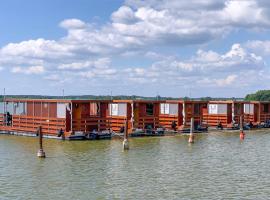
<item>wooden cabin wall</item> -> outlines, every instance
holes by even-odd
[[[152,103],[153,104],[153,115],[147,115],[146,108],[147,108],[147,104],[151,104],[151,103],[145,102],[136,102],[136,106],[138,106],[139,112],[139,116],[137,120],[136,120],[134,124],[136,126],[133,128],[141,129],[145,129],[147,125],[153,126],[151,127],[155,129],[159,127],[160,127],[159,120],[159,109],[160,104],[158,103]]]
[[[48,117],[50,112],[50,104],[48,103],[42,103],[42,117]]]
[[[178,103],[178,125],[177,127],[179,130],[180,126],[184,125],[183,124],[183,104],[182,103]]]
[[[73,110],[72,117],[73,115],[72,124],[72,130],[76,132],[78,131],[82,132],[87,133],[94,131],[102,131],[110,128],[109,127],[108,125],[109,121],[107,118],[109,112],[108,109],[108,103],[98,102],[84,102],[82,103],[73,103]],[[91,109],[96,109],[94,110],[98,113],[94,114],[93,110],[89,110]],[[98,104],[94,106],[90,104]]]
[[[62,128],[65,131],[66,128],[65,119],[59,118],[57,118],[57,108],[56,103],[43,102],[36,100],[38,101],[26,101],[16,102],[15,104],[16,106],[16,103],[22,103],[26,104],[26,113],[22,114],[13,114],[12,117],[12,124],[9,126],[5,125],[7,124],[2,125],[1,130],[13,131],[22,132],[29,132],[36,133],[38,127],[40,126],[42,127],[42,131],[44,134],[53,135],[57,135],[58,131]]]
[[[266,121],[270,120],[270,103],[260,103],[260,122],[268,122]]]
[[[229,126],[229,124],[233,123],[232,122],[232,104],[227,104],[227,120],[226,125]]]
[[[110,127],[113,131],[118,132],[120,132],[120,130],[125,128],[126,124],[126,120],[128,120],[128,132],[131,133],[132,131],[132,124],[131,120],[132,112],[131,114],[132,110],[131,103],[126,103],[126,116],[109,116],[108,127]],[[120,103],[118,104],[122,104],[124,103]]]
[[[34,105],[34,116],[41,117],[42,116],[41,103],[39,102],[35,102]]]
[[[249,104],[253,105],[253,113],[247,112],[249,113],[244,113],[244,122],[247,123],[252,122],[254,124],[258,124],[259,122],[259,104],[257,103],[247,103],[247,105]],[[245,105],[244,103],[243,108]]]
[[[231,104],[227,103],[224,103],[225,104],[227,105],[227,113],[222,113],[215,114],[209,113],[209,108],[207,108],[207,113],[203,113],[203,122],[207,124],[207,125],[211,127],[216,127],[220,122],[223,126],[224,127],[229,127],[231,126],[232,118],[232,108]],[[223,105],[223,103],[221,103],[222,104],[214,103],[209,103],[208,106],[212,104]]]
[[[243,116],[244,114],[244,103],[234,103],[234,119],[233,119],[236,124],[239,124],[240,122],[240,116]]]
[[[168,114],[163,114],[160,109],[161,109],[161,105],[164,104],[162,103],[160,104],[159,105],[159,125],[167,130],[173,130],[172,127],[172,123],[175,122],[176,124],[176,129],[178,129],[179,125],[179,104],[177,103],[164,103],[165,104],[169,104],[170,107],[172,104],[176,104],[177,106],[177,113],[176,115],[170,114],[172,113]],[[180,115],[182,115],[181,113]]]
[[[194,122],[195,126],[202,124],[203,120],[203,116],[205,107],[207,108],[207,104],[205,103],[196,102],[192,102],[190,103],[185,103],[185,122],[186,122],[185,126],[190,126],[191,119],[192,117],[194,118]]]

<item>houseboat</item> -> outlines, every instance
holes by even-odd
[[[161,133],[159,119],[159,113],[160,101],[148,100],[113,100],[109,107],[111,111],[110,113],[112,129],[117,132],[124,132],[125,125],[126,119],[128,122],[127,124],[128,128],[128,133],[134,136],[146,136],[157,135]]]
[[[245,102],[241,101],[208,101],[207,111],[204,112],[203,117],[203,121],[208,124],[207,125],[211,127],[226,128],[230,129],[231,128],[236,128],[239,126],[240,120],[240,116],[244,116],[244,106]]]
[[[36,131],[41,125],[43,134],[52,137],[57,137],[62,132],[65,136],[69,137],[73,135],[85,134],[93,131],[100,132],[107,130],[109,128],[110,120],[108,117],[109,109],[108,110],[109,101],[91,100],[69,100],[37,99],[6,99],[5,101],[0,103],[0,130],[2,131],[11,132],[36,133]]]
[[[167,130],[177,131],[188,132],[190,127],[191,118],[194,118],[194,126],[196,130],[200,129],[202,130],[204,125],[203,122],[203,114],[207,108],[207,101],[196,101],[174,100],[169,100],[171,101],[167,101],[164,103],[160,103],[160,113],[159,117],[160,125],[166,129]]]

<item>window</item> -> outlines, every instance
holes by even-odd
[[[126,116],[127,114],[127,104],[125,103],[117,103],[119,104],[114,103],[113,104],[109,104],[109,111],[111,112],[109,112],[111,116]]]
[[[161,103],[160,106],[160,113],[163,114],[169,114],[169,104]]]
[[[169,104],[161,103],[160,106],[160,112],[161,114],[176,115],[178,114],[178,104]]]
[[[154,112],[154,105],[151,103],[147,104],[146,105],[146,115],[149,116],[153,116]]]
[[[4,114],[4,102],[0,102],[0,114]]]
[[[99,104],[97,103],[90,103],[90,116],[98,116],[99,114]]]
[[[247,114],[254,114],[254,104],[244,104],[244,113]]]
[[[26,115],[27,103],[23,103],[19,102],[21,103],[14,103],[14,114],[17,115]]]
[[[63,103],[57,103],[57,118],[66,118],[66,110],[67,104]]]
[[[5,109],[6,113],[9,112],[12,116],[14,113],[14,107],[12,102],[6,102],[6,106]]]
[[[209,104],[208,107],[208,113],[211,114],[227,114],[227,104]]]

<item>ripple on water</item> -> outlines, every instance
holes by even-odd
[[[44,146],[48,157],[44,160],[37,159],[36,155],[38,140],[34,138],[7,136],[0,135],[0,166],[1,170],[0,177],[0,199],[126,199],[267,199],[270,195],[270,173],[269,156],[270,133],[263,131],[257,132],[248,132],[244,142],[240,142],[238,133],[228,134],[222,133],[196,136],[195,145],[189,145],[185,136],[155,138],[138,138],[130,140],[130,151],[122,152],[122,144],[121,140],[103,141],[77,142],[46,140]]]

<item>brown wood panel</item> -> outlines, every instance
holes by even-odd
[[[33,107],[34,109],[33,102],[27,102],[27,116],[34,116],[34,110]]]
[[[57,103],[53,102],[48,104],[49,108],[49,117],[52,118],[56,118],[57,116]]]
[[[42,116],[41,103],[42,102],[34,102],[34,116],[41,117]]]

